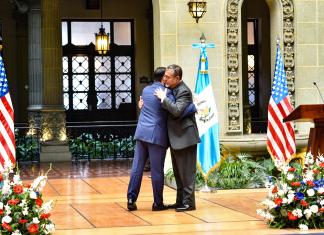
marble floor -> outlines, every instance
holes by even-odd
[[[196,235],[222,234],[226,235],[267,234],[306,234],[311,233],[324,234],[324,230],[312,230],[305,232],[292,229],[268,229],[266,223],[255,213],[259,203],[266,195],[265,189],[222,190],[212,193],[196,192],[197,210],[183,213],[178,213],[173,210],[151,212],[152,200],[152,192],[149,174],[145,173],[139,198],[137,203],[138,211],[129,212],[126,208],[126,193],[129,177],[131,162],[127,161],[107,162],[99,161],[97,162],[62,163],[53,164],[52,169],[48,174],[49,179],[43,193],[45,202],[51,199],[55,200],[55,207],[52,213],[52,219],[56,225],[56,230],[55,234],[60,235],[66,234],[70,235],[101,235],[114,234],[118,235],[153,234]],[[41,172],[46,172],[49,167],[49,164],[20,164],[22,178],[27,183]],[[164,193],[165,203],[170,204],[175,201],[175,190],[165,186]]]

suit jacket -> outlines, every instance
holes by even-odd
[[[144,105],[141,110],[135,134],[135,139],[140,140],[151,143],[160,145],[167,148],[169,144],[167,132],[167,116],[168,114],[166,110],[162,108],[161,101],[154,95],[154,91],[158,88],[166,89],[160,82],[156,82],[151,85],[147,86],[143,89],[142,96],[143,102],[144,100]],[[169,89],[167,96],[171,96],[171,92]]]
[[[167,97],[162,101],[162,107],[166,109],[169,113],[167,122],[168,134],[169,139],[171,147],[176,150],[181,149],[197,144],[200,140],[197,126],[194,113],[181,118],[179,118],[182,114],[188,105],[193,102],[191,90],[187,86],[184,82],[179,83],[173,90],[173,94],[175,98],[175,101]]]

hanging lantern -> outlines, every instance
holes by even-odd
[[[109,43],[109,32],[108,35],[105,31],[105,28],[103,28],[102,17],[102,11],[103,7],[102,4],[102,0],[101,0],[100,4],[101,12],[101,26],[99,29],[99,33],[95,33],[95,49],[100,55],[104,55],[108,52],[110,48]]]
[[[190,15],[196,20],[196,23],[198,23],[199,19],[203,17],[206,12],[207,8],[207,2],[203,0],[190,0],[188,3],[189,11]]]
[[[101,24],[101,28],[99,28],[99,33],[95,33],[96,42],[95,46],[95,50],[101,55],[102,55],[106,54],[109,50],[109,34],[106,33],[105,30]]]

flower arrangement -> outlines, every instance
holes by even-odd
[[[32,184],[25,186],[20,178],[19,171],[14,174],[12,178],[10,177],[13,172],[12,167],[8,166],[4,170],[0,175],[0,234],[22,235],[25,234],[50,234],[55,231],[55,227],[50,218],[50,212],[53,206],[53,201],[51,201],[44,203],[42,199],[42,192],[47,180],[47,174],[40,176],[34,180]]]
[[[262,203],[265,207],[262,209],[258,209],[256,214],[258,214],[266,219],[270,227],[279,228],[298,228],[302,230],[306,230],[309,228],[324,228],[324,156],[322,155],[315,158],[311,153],[306,153],[304,168],[297,165],[295,167],[288,165],[284,165],[276,162],[278,169],[281,170],[281,177],[277,179],[270,176],[266,186],[268,189],[268,196]]]

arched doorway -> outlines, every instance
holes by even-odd
[[[271,56],[270,45],[270,14],[268,4],[263,0],[245,0],[242,5],[241,9],[242,45],[242,86],[243,108],[243,134],[258,133],[266,133],[267,125],[267,108],[269,99],[271,92],[271,64],[270,60]]]
[[[243,69],[242,34],[244,31],[242,26],[243,22],[242,21],[242,5],[244,10],[245,0],[228,0],[226,10],[226,56],[227,60],[226,63],[227,67],[226,71],[227,81],[227,97],[228,103],[226,123],[227,134],[235,135],[240,135],[244,133],[243,94],[243,77],[242,79]],[[276,38],[278,35],[281,39],[283,51],[288,87],[292,103],[294,104],[295,57],[294,20],[294,6],[292,0],[264,0],[268,6],[270,15],[270,55],[271,71],[270,76],[272,76],[274,69],[275,52],[276,44]]]

